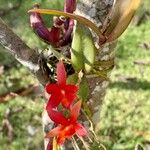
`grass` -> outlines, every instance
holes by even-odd
[[[146,49],[143,43],[150,43],[150,21],[145,21],[139,26],[131,26],[123,35],[119,40],[117,49],[116,50],[116,68],[112,71],[111,82],[107,91],[106,97],[101,110],[101,129],[100,133],[101,137],[101,142],[106,146],[107,150],[133,150],[136,143],[141,143],[145,146],[145,141],[150,139],[140,134],[143,132],[150,132],[150,117],[149,113],[150,103],[150,80],[149,76],[150,70],[150,65],[138,65],[134,63],[134,61],[141,60],[145,62],[150,61],[150,49]],[[43,138],[41,124],[41,117],[44,100],[40,96],[36,96],[33,94],[22,96],[12,97],[5,103],[0,103],[0,123],[4,121],[4,117],[8,109],[15,112],[18,108],[22,109],[17,113],[12,113],[9,118],[10,122],[13,127],[14,135],[12,141],[10,142],[7,135],[7,131],[0,131],[0,150],[6,149],[9,150],[41,150],[43,146]],[[33,1],[24,1],[18,11],[14,11],[3,18],[24,41],[33,48],[44,48],[47,46],[37,38],[29,27],[27,11],[34,3],[39,2],[43,8],[55,8],[62,9],[63,0],[48,1],[40,0]],[[9,55],[4,52],[2,48],[0,48],[0,66],[4,66],[4,72],[0,76],[0,95],[4,95],[8,93],[22,89],[26,89],[37,82],[31,74],[23,67],[19,64]],[[0,7],[6,7],[12,1],[8,0],[0,0]],[[142,6],[139,14],[144,12],[145,10],[150,11],[147,7],[150,2],[146,0],[144,10]],[[50,22],[50,19],[46,16],[45,21]],[[35,134],[30,134],[32,130]],[[1,130],[2,125],[0,127]]]

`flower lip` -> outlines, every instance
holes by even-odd
[[[69,118],[65,118],[65,117],[60,115],[58,112],[58,114],[55,112],[51,112],[54,113],[53,116],[54,117],[58,119],[54,121],[61,123],[60,124],[60,125],[50,131],[46,136],[46,138],[57,137],[57,143],[59,144],[63,144],[65,141],[65,139],[69,139],[71,137],[75,134],[80,135],[78,136],[83,136],[87,135],[87,131],[86,130],[81,124],[77,122],[77,117],[78,117],[81,106],[81,101],[78,101],[76,104],[75,103],[71,109],[71,114]],[[66,123],[64,123],[64,121],[65,119]]]

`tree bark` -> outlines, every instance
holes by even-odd
[[[114,64],[114,50],[116,46],[116,42],[104,44],[103,46],[98,46],[97,39],[96,35],[93,33],[95,37],[95,44],[96,44],[99,51],[96,57],[96,61],[99,63],[98,69],[101,70],[102,74],[101,76],[97,76],[96,74],[92,74],[88,75],[87,76],[90,92],[89,91],[89,96],[87,101],[83,106],[82,113],[80,117],[80,121],[82,122],[89,132],[89,134],[87,138],[75,137],[72,141],[72,146],[69,141],[66,144],[62,149],[69,150],[74,150],[72,149],[78,150],[82,149],[83,150],[101,150],[106,148],[100,143],[99,138],[100,122],[100,118],[101,106],[104,99],[109,82],[109,78],[112,68],[113,70]],[[113,5],[114,0],[80,0],[77,5],[77,9],[75,13],[84,17],[85,17],[95,23],[100,29],[102,28],[105,23],[106,25],[108,20],[109,22],[109,13]],[[107,65],[108,62],[111,62],[110,65]],[[90,110],[90,113],[86,113],[89,112]]]
[[[46,65],[46,61],[44,57],[37,51],[30,48],[12,31],[2,20],[1,18],[0,21],[0,44],[4,47],[6,51],[14,56],[21,64],[29,69],[37,78],[42,85],[45,85],[49,80],[49,71],[47,66]]]
[[[73,150],[73,149],[78,150],[79,148],[83,150],[94,149],[94,150],[99,149],[103,149],[98,139],[98,134],[100,121],[100,117],[101,105],[103,101],[109,81],[108,81],[106,76],[109,76],[110,72],[113,68],[114,56],[114,49],[116,45],[115,43],[108,43],[102,46],[104,47],[97,46],[99,50],[96,60],[101,65],[97,68],[105,75],[99,76],[92,74],[87,76],[90,90],[88,101],[86,106],[92,114],[91,116],[88,116],[86,112],[82,111],[82,114],[80,118],[85,126],[90,130],[89,135],[86,139],[80,138],[73,138],[72,145],[67,143],[62,149]],[[49,80],[50,77],[49,74],[50,73],[46,65],[46,61],[43,55],[40,55],[39,52],[31,49],[17,36],[13,33],[11,29],[9,29],[7,25],[0,19],[0,41],[1,45],[5,47],[7,51],[13,55],[19,62],[28,68],[37,77],[41,84],[45,85]],[[101,28],[103,25],[106,18],[107,18],[112,5],[113,5],[113,0],[79,0],[76,13],[85,17],[91,20]],[[45,111],[43,114],[43,126],[45,133],[49,131],[52,128],[53,124]],[[108,61],[112,62],[111,65],[105,65]],[[45,149],[46,149],[48,141],[45,140]],[[97,41],[95,36],[95,38],[95,44]],[[93,140],[95,140],[94,142],[93,144]],[[96,146],[96,148],[93,147]]]
[[[90,120],[92,123],[93,129],[97,140],[99,139],[99,135],[98,134],[100,127],[100,118],[101,106],[104,100],[104,99],[109,82],[110,81],[106,78],[101,76],[97,77],[98,76],[90,75],[92,76],[87,76],[88,80],[89,87],[90,89],[89,96],[87,104],[88,104],[88,107],[92,113],[92,115]],[[85,17],[91,20],[101,28],[107,21],[108,20],[109,22],[109,13],[113,5],[114,0],[80,0],[80,1],[77,6],[77,10],[76,13]],[[114,50],[116,46],[116,42],[112,42],[114,43],[108,43],[102,46],[98,46],[99,51],[97,55],[96,61],[105,63],[106,62],[112,62],[110,66],[104,65],[99,64],[99,69],[102,73],[105,72],[107,77],[109,77],[114,65]],[[99,149],[103,149],[103,148],[99,141],[95,143],[98,145],[94,148],[92,144],[88,144],[90,148],[89,149]],[[85,122],[83,122],[86,126],[90,126],[87,128],[91,128],[91,126],[90,121],[88,124],[86,119]],[[95,42],[97,42],[96,39]],[[83,148],[86,149],[88,148]]]

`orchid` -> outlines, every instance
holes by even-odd
[[[69,84],[66,83],[67,77],[66,70],[65,72],[65,67],[62,61],[59,61],[57,64],[56,71],[57,77],[57,81],[56,83],[48,84],[46,87],[46,89],[47,93],[51,95],[47,104],[46,108],[48,115],[53,122],[54,122],[56,126],[54,129],[50,130],[48,134],[47,133],[46,138],[49,138],[49,143],[47,147],[47,149],[51,149],[51,141],[56,138],[57,144],[59,145],[64,143],[66,139],[70,139],[74,134],[77,134],[79,136],[83,136],[87,135],[87,131],[86,130],[77,120],[77,118],[78,118],[81,106],[81,101],[79,101],[74,104],[74,101],[78,99],[77,98],[78,86]],[[58,107],[61,102],[62,106],[63,107]],[[65,114],[67,111],[67,115]]]
[[[67,80],[65,68],[62,61],[59,61],[57,65],[56,73],[57,75],[57,81],[58,79],[57,83],[53,84],[47,84],[46,89],[47,93],[51,95],[48,103],[46,109],[49,110],[50,108],[54,108],[58,106],[61,103],[63,107],[68,108],[70,107],[73,101],[77,98],[77,94],[78,88],[76,85],[67,84],[66,81]]]
[[[42,18],[40,15],[41,14],[35,13],[31,13],[30,18],[30,22],[31,26],[36,34],[47,43],[57,47],[60,37],[61,31],[59,28],[54,26],[50,29],[49,29],[46,27]],[[37,5],[35,5],[34,8],[39,8],[39,6]]]
[[[73,29],[74,24],[74,20],[69,18],[64,19],[61,17],[54,17],[53,20],[53,26],[51,28],[47,28],[45,25],[43,20],[40,14],[35,12],[32,12],[30,15],[30,22],[31,26],[36,34],[47,43],[54,46],[54,47],[58,47],[63,46],[71,42],[71,36]],[[76,7],[76,0],[66,0],[64,6],[64,12],[74,13],[73,12],[75,11]],[[40,5],[35,5],[34,8],[34,10],[40,7],[38,6]]]
[[[53,111],[53,112],[51,110],[51,114],[52,113],[54,114],[50,118],[56,122],[60,123],[60,125],[59,125],[55,128],[50,131],[49,132],[46,136],[46,138],[58,137],[57,138],[57,143],[60,144],[64,144],[64,143],[66,139],[70,139],[74,134],[77,134],[79,136],[83,136],[87,135],[87,131],[86,130],[77,120],[77,118],[78,118],[81,106],[81,101],[79,101],[75,104],[74,104],[70,111],[70,117],[68,118],[63,117],[57,116],[57,112]],[[63,120],[61,119],[63,118]]]

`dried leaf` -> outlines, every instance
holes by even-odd
[[[107,38],[107,42],[110,42],[116,39],[125,31],[132,19],[135,13],[135,12],[139,6],[141,1],[142,0],[116,0],[116,1],[112,10],[111,15],[111,20],[108,26],[107,25],[105,32],[104,30],[104,34]]]

